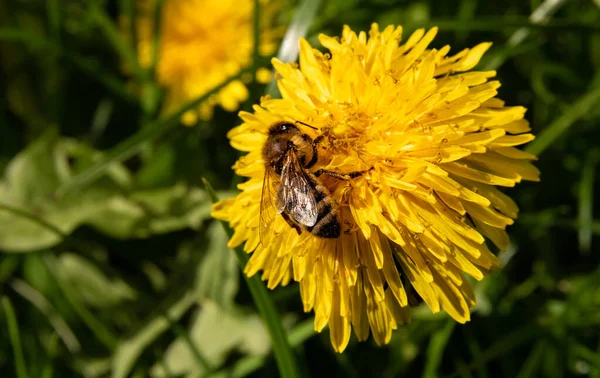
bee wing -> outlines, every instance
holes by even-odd
[[[271,228],[275,215],[275,208],[274,199],[277,198],[277,194],[274,189],[273,183],[274,177],[273,179],[274,173],[268,169],[265,172],[261,196],[260,213],[259,235],[262,244],[269,232],[271,232]]]
[[[281,183],[278,194],[278,207],[282,213],[285,210],[295,221],[303,225],[311,227],[315,225],[318,218],[318,212],[316,200],[314,196],[315,189],[312,185],[311,180],[300,166],[294,152],[292,150],[288,155],[282,169],[281,179]]]

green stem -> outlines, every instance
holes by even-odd
[[[18,323],[13,307],[8,297],[2,297],[2,306],[7,319],[10,341],[12,345],[15,363],[16,374],[17,378],[28,378],[23,350],[22,348]]]
[[[244,278],[253,298],[255,304],[266,325],[272,341],[275,357],[279,370],[280,376],[284,378],[295,378],[299,376],[299,371],[285,331],[283,328],[281,320],[274,304],[265,286],[257,274],[249,278],[244,273]],[[234,248],[242,272],[248,261],[248,256],[241,247]],[[219,201],[212,187],[206,179],[202,179],[213,204]],[[225,222],[221,222],[226,233],[231,239],[233,232]]]

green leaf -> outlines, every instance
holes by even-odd
[[[116,238],[144,238],[154,234],[162,234],[189,227],[194,229],[199,228],[202,222],[210,217],[210,203],[207,196],[203,190],[196,188],[189,188],[182,184],[167,188],[133,192],[128,197],[114,195],[109,202],[105,203],[104,207],[88,218],[85,223],[93,226],[105,233]]]
[[[86,192],[58,201],[53,196],[54,191],[68,171],[68,144],[60,141],[55,131],[50,130],[16,156],[8,165],[5,178],[0,183],[0,222],[3,226],[0,230],[0,249],[17,252],[31,251],[48,247],[58,243],[79,224],[83,222],[89,215],[103,208],[109,190],[114,192],[118,186],[113,182],[105,181],[103,185]]]
[[[58,269],[57,275],[67,284],[76,289],[76,293],[81,297],[82,301],[92,307],[101,308],[114,306],[124,301],[136,299],[136,294],[134,290],[122,280],[117,277],[108,277],[90,261],[78,255],[70,253],[64,253],[57,258],[56,265]]]
[[[270,348],[269,336],[263,323],[258,315],[245,314],[239,311],[226,311],[213,301],[206,299],[202,301],[202,309],[198,311],[190,329],[190,338],[201,354],[212,367],[221,367],[229,354],[234,350],[250,356],[264,356],[269,352]],[[178,338],[167,348],[164,358],[165,367],[157,363],[152,369],[151,374],[155,377],[167,377],[166,370],[172,375],[191,375],[195,376],[202,373],[197,363],[188,342],[182,338]]]
[[[137,333],[128,339],[120,343],[113,355],[112,362],[112,378],[126,378],[131,372],[142,353],[149,346],[163,333],[170,328],[170,321],[176,321],[183,316],[196,301],[196,295],[191,292],[187,292],[167,310],[168,318],[161,314],[154,317]]]
[[[26,252],[50,247],[59,243],[76,228],[83,224],[90,225],[111,236],[119,238],[140,238],[190,227],[198,228],[203,221],[209,217],[210,207],[209,198],[202,189],[190,188],[182,184],[171,187],[144,191],[132,190],[132,176],[122,165],[114,163],[107,168],[107,175],[83,192],[78,192],[58,200],[53,194],[60,184],[72,177],[73,173],[88,167],[102,155],[98,152],[82,144],[69,139],[60,138],[52,129],[22,151],[7,166],[5,179],[0,182],[0,221],[4,226],[0,230],[0,249],[15,252]],[[129,189],[129,194],[123,189]]]
[[[224,309],[232,309],[234,302],[234,298],[238,291],[239,287],[239,271],[235,256],[227,246],[227,239],[219,224],[214,222],[207,231],[208,244],[204,256],[198,265],[196,281],[196,290],[201,298],[208,298],[212,300],[220,307]]]

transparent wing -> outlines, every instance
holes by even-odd
[[[283,166],[278,194],[278,210],[280,213],[284,211],[295,221],[306,226],[315,226],[318,216],[317,204],[314,196],[315,190],[310,179],[299,165],[295,154],[292,150],[288,155]]]
[[[274,186],[274,180],[279,180],[273,177],[275,175],[271,170],[267,169],[265,173],[262,190],[260,209],[260,215],[259,234],[261,242],[264,245],[263,241],[266,240],[266,236],[271,232],[272,224],[276,214],[275,209],[274,199],[277,194],[276,194]]]

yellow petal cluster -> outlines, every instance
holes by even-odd
[[[203,95],[243,69],[249,66],[252,60],[253,40],[253,0],[170,0],[163,3],[161,13],[159,47],[156,71],[157,80],[167,91],[164,110],[168,112],[177,108],[190,101]],[[182,121],[187,124],[194,124],[198,118],[209,119],[212,115],[214,107],[218,105],[229,111],[235,111],[248,96],[248,91],[244,83],[238,80],[231,83],[199,106],[197,110],[186,113]],[[152,61],[155,26],[152,8],[147,0],[140,0],[137,22],[139,62],[142,67],[149,67]],[[272,26],[276,8],[272,2],[262,1],[261,21],[262,29],[260,51],[260,55],[269,55],[275,51],[278,32]]]
[[[213,216],[229,221],[235,232],[228,244],[232,247],[245,243],[244,250],[252,255],[245,271],[249,276],[261,272],[270,289],[293,280],[299,282],[305,311],[314,311],[317,332],[329,325],[331,342],[336,351],[342,352],[348,344],[352,327],[359,340],[366,340],[370,332],[378,344],[388,343],[394,329],[410,320],[410,302],[416,292],[433,312],[445,311],[458,322],[467,322],[476,299],[464,273],[480,281],[491,270],[499,266],[499,259],[489,250],[493,243],[499,251],[508,247],[509,239],[505,229],[517,217],[518,207],[499,187],[511,187],[522,180],[539,181],[539,171],[530,163],[535,157],[514,147],[533,140],[522,106],[509,107],[496,97],[500,82],[492,80],[496,72],[470,72],[490,46],[487,42],[449,56],[450,47],[430,48],[438,29],[418,30],[402,43],[402,28],[390,26],[381,31],[375,23],[369,32],[356,33],[345,26],[341,38],[320,35],[319,40],[328,53],[314,49],[304,40],[300,41],[300,64],[286,64],[273,59],[282,99],[266,99],[250,113],[242,112],[243,124],[230,131],[229,138],[236,149],[247,152],[234,166],[236,174],[250,178],[239,186],[241,193],[214,206]],[[282,120],[301,121],[318,128],[302,130],[314,138],[319,134],[325,136],[315,169],[323,168],[342,173],[373,168],[358,178],[347,181],[326,177],[322,179],[339,205],[343,235],[336,239],[322,239],[304,232],[299,236],[279,215],[267,240],[259,241],[259,206],[265,170],[261,152],[269,125]]]

